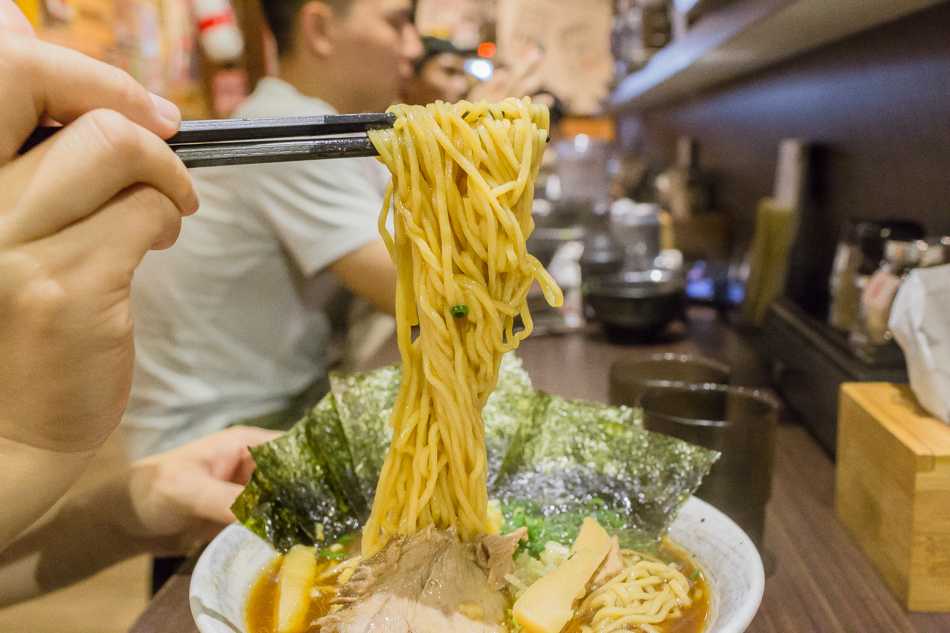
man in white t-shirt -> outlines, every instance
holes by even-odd
[[[137,271],[131,289],[135,322],[136,364],[131,396],[122,429],[133,458],[165,450],[238,422],[280,427],[293,421],[295,401],[325,376],[331,327],[324,309],[342,285],[383,312],[394,312],[395,268],[376,228],[387,175],[375,158],[357,158],[198,169],[191,172],[202,202],[198,213],[184,224],[175,248],[149,254]],[[280,64],[279,77],[265,78],[233,116],[246,118],[380,112],[398,100],[422,47],[411,21],[410,0],[262,0],[262,7],[277,41]]]

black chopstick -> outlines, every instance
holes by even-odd
[[[366,136],[332,137],[332,135],[364,133],[368,130],[392,127],[395,120],[394,114],[367,114],[333,115],[263,119],[233,119],[186,121],[182,123],[178,133],[168,139],[168,143],[188,167],[199,167],[378,155],[372,144]],[[62,127],[37,127],[20,149],[22,154],[57,133]]]
[[[263,119],[229,119],[194,121],[183,121],[177,134],[167,139],[170,145],[212,142],[261,140],[266,139],[285,139],[298,137],[328,136],[337,134],[358,133],[373,129],[393,127],[396,115],[383,113],[364,114],[330,115],[305,117],[290,117]]]
[[[356,136],[354,137],[336,137],[238,143],[202,143],[171,146],[187,167],[205,167],[227,165],[238,165],[323,159],[374,156],[379,154],[367,136]]]

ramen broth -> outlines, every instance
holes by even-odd
[[[284,557],[280,556],[263,572],[255,584],[249,596],[245,616],[248,633],[274,633],[277,627],[278,575]],[[345,561],[339,555],[349,558],[357,554],[359,539],[350,536],[347,548],[339,552],[334,552],[334,558],[318,557],[317,562],[315,588],[304,622],[314,622],[329,612],[332,600],[336,597],[341,575],[346,569],[353,568],[340,565]],[[316,627],[309,626],[303,632],[318,631]]]
[[[265,571],[255,585],[249,597],[246,615],[248,633],[272,633],[276,630],[277,610],[277,586],[278,572],[284,557],[279,557]],[[330,607],[330,600],[336,595],[335,591],[320,594],[312,599],[306,617],[306,621],[311,622],[326,614]],[[318,564],[318,575],[328,569],[331,565],[322,562]],[[332,577],[332,582],[336,584],[336,577]],[[338,561],[326,561],[333,564]]]
[[[709,592],[704,576],[685,553],[665,538],[658,553],[661,560],[681,564],[681,571],[692,583],[689,594],[693,601],[691,605],[681,609],[681,616],[653,626],[663,633],[701,633],[708,619],[709,603]],[[246,618],[248,633],[274,633],[276,629],[277,586],[278,574],[283,557],[278,557],[262,574],[254,586],[248,600]],[[336,587],[341,583],[339,577],[343,569],[338,569],[332,574],[326,575],[343,561],[338,559],[319,558],[317,568],[317,587],[328,588],[317,592],[310,603],[305,621],[312,623],[329,613],[332,601],[337,595]],[[581,633],[582,627],[590,623],[593,614],[579,614],[566,625],[561,633]],[[319,628],[314,625],[308,625],[300,633],[319,633]],[[352,546],[347,555],[355,555]]]

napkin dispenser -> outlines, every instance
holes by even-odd
[[[836,513],[897,598],[908,609],[914,611],[950,611],[950,486],[950,427],[923,411],[908,385],[888,383],[848,383],[841,390],[836,467]]]

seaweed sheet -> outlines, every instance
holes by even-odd
[[[401,369],[399,364],[366,372],[347,375],[336,373],[330,375],[331,391],[353,459],[365,497],[372,500],[393,432],[389,422],[401,381]],[[489,480],[497,473],[512,435],[521,421],[529,419],[533,412],[535,393],[519,358],[510,352],[502,357],[496,389],[490,395],[482,412],[488,461]]]
[[[360,528],[368,513],[365,501],[361,495],[354,495],[359,489],[353,471],[353,466],[332,400],[328,396],[289,431],[275,440],[249,449],[257,466],[248,484],[232,506],[235,516],[254,533],[267,541],[279,551],[285,552],[296,543],[311,545],[324,540],[331,540]]]
[[[508,353],[501,361],[498,384],[483,410],[491,496],[502,500],[507,517],[516,512],[545,521],[547,537],[564,542],[573,538],[584,516],[593,515],[624,538],[626,545],[656,541],[673,519],[678,508],[696,488],[719,454],[641,429],[638,410],[556,397],[534,389],[518,358]],[[241,522],[283,552],[297,542],[312,544],[320,535],[329,541],[355,529],[364,522],[393,432],[388,422],[399,388],[401,368],[397,365],[357,374],[331,374],[331,392],[284,437],[251,450],[258,467],[233,509]]]
[[[507,516],[516,510],[537,518],[544,517],[549,530],[547,538],[564,542],[573,538],[585,516],[593,515],[620,535],[626,546],[641,545],[662,535],[674,518],[679,508],[698,486],[719,453],[643,429],[639,410],[579,400],[569,400],[538,391],[534,415],[520,426],[510,445],[491,493],[500,500]]]
[[[485,426],[485,436],[488,470],[488,481],[491,486],[500,468],[512,437],[522,423],[530,419],[534,412],[536,393],[533,389],[529,376],[523,368],[521,360],[513,353],[503,355],[500,366],[498,384],[487,400],[482,412],[482,416]]]
[[[401,368],[398,364],[367,372],[346,375],[335,372],[330,373],[331,394],[349,446],[361,491],[368,500],[373,498],[377,481],[380,475],[393,431],[389,423],[391,413],[398,393],[401,376]]]

